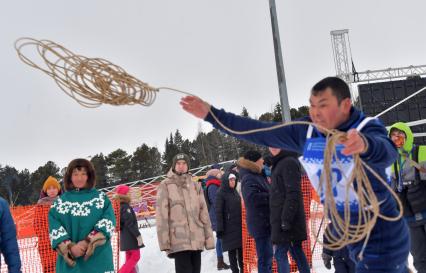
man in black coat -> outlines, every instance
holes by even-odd
[[[217,236],[222,239],[222,247],[223,251],[228,251],[230,266],[233,273],[243,272],[242,234],[242,223],[241,202],[241,198],[236,189],[237,181],[237,177],[235,173],[228,171],[222,176],[222,182],[219,190],[216,195],[216,220]]]
[[[300,273],[310,273],[310,268],[302,248],[302,241],[307,240],[306,228],[306,224],[301,187],[301,166],[298,160],[298,154],[290,151],[281,150],[276,148],[268,148],[273,156],[272,161],[272,182],[270,194],[270,212],[271,234],[271,240],[274,246],[274,255],[276,259],[279,273],[290,272],[287,252],[289,251],[296,262]]]
[[[256,245],[256,252],[258,259],[258,273],[272,273],[272,249],[271,238],[269,200],[269,190],[270,186],[266,179],[266,176],[262,173],[263,165],[263,159],[260,153],[256,151],[249,151],[243,155],[245,156],[238,160],[237,164],[240,169],[241,185],[242,193],[246,210],[246,221],[249,234],[254,238]]]

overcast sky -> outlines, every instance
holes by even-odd
[[[87,157],[102,152],[106,155],[120,147],[130,153],[143,143],[163,149],[166,137],[178,128],[186,138],[194,139],[200,124],[206,132],[210,127],[185,113],[179,106],[180,95],[168,92],[160,93],[152,107],[124,106],[116,107],[105,105],[95,109],[84,108],[64,94],[48,76],[23,64],[17,57],[13,44],[16,39],[24,36],[54,41],[77,53],[89,57],[102,57],[122,67],[129,73],[154,86],[168,86],[188,91],[198,95],[212,104],[233,112],[240,112],[245,105],[252,117],[270,111],[279,98],[268,4],[268,0],[137,0],[78,0],[70,1],[50,0],[32,1],[14,0],[3,2],[0,11],[1,106],[0,164],[13,166],[20,170],[26,168],[31,171],[51,160],[63,167],[75,157]],[[422,0],[293,1],[279,0],[277,4],[278,17],[290,105],[294,107],[307,105],[310,87],[323,77],[335,74],[330,35],[331,30],[349,28],[352,53],[358,71],[383,68],[426,64],[426,43],[424,14],[426,2]]]

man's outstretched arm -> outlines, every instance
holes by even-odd
[[[230,132],[217,123],[216,119],[209,112],[211,111],[218,120],[224,125],[230,129],[236,131],[246,131],[255,129],[268,128],[280,123],[264,122],[240,116],[217,109],[199,98],[194,96],[188,96],[183,98],[182,98],[180,103],[184,110],[198,118],[199,118],[211,123],[214,127],[224,132],[237,138],[249,141],[259,145],[285,149],[295,151],[301,153],[306,139],[307,125],[291,125],[271,130],[247,134],[236,134]]]

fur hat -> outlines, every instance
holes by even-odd
[[[207,177],[211,176],[218,177],[218,175],[222,172],[218,169],[209,169],[211,170],[207,171],[206,175]]]
[[[255,162],[259,160],[262,156],[259,152],[252,150],[249,151],[244,154],[244,158],[253,162]]]
[[[120,185],[118,186],[117,186],[116,190],[116,194],[125,195],[127,195],[130,189],[129,186],[125,185]]]
[[[175,170],[175,167],[178,160],[184,160],[186,163],[188,167],[188,171],[190,168],[190,160],[189,156],[183,153],[179,153],[177,154],[173,157],[172,164],[172,169]]]
[[[57,188],[59,192],[61,189],[61,187],[58,181],[55,177],[51,176],[49,176],[45,181],[43,185],[42,191],[47,192],[47,189],[52,186]]]

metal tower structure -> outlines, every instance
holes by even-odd
[[[369,82],[381,80],[394,80],[414,76],[426,75],[426,65],[413,66],[413,65],[405,67],[381,69],[379,70],[368,70],[361,72],[357,72],[353,64],[349,36],[349,29],[344,29],[342,30],[335,30],[330,32],[333,51],[334,62],[335,62],[336,75],[341,78],[350,85],[351,83]]]
[[[369,82],[383,80],[388,80],[388,81],[423,75],[426,75],[426,65],[413,66],[413,65],[405,67],[391,68],[376,70],[368,70],[361,72],[357,72],[353,63],[349,37],[349,29],[343,29],[341,30],[335,30],[330,32],[334,59],[336,72],[336,75],[345,81],[350,86],[352,98],[354,97],[352,84],[364,82]],[[414,126],[426,123],[426,119],[407,122],[407,126]],[[413,96],[407,98],[379,114],[378,116],[390,110]],[[426,133],[415,133],[414,136],[417,137],[426,136]],[[424,92],[425,88],[415,93]]]
[[[334,59],[335,67],[336,71],[336,75],[341,78],[346,82],[349,83],[353,82],[353,79],[351,78],[352,74],[350,69],[349,56],[352,58],[351,54],[349,38],[348,29],[344,29],[340,30],[335,30],[330,32]]]

